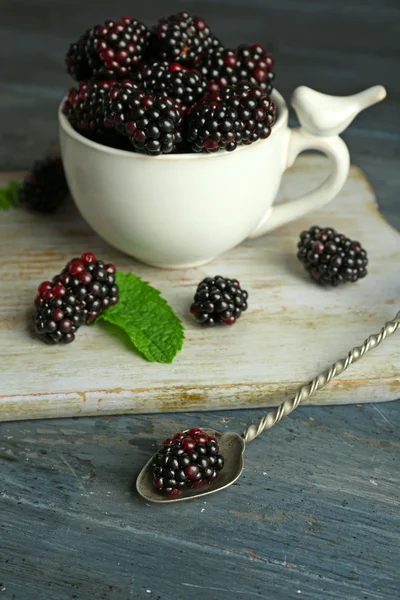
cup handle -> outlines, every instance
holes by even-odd
[[[347,147],[339,135],[362,110],[383,100],[386,96],[386,90],[382,85],[377,85],[350,96],[332,96],[321,93],[306,86],[300,86],[293,92],[291,103],[295,110],[302,126],[298,128],[291,129],[288,150],[287,168],[291,166],[302,151],[310,149],[321,151],[328,157],[331,167],[331,172],[326,181],[315,190],[297,199],[280,204],[269,209],[256,229],[249,237],[256,238],[301,216],[326,204],[337,195],[346,181],[350,165],[349,154]]]
[[[325,137],[316,136],[312,134],[303,127],[290,129],[290,137],[288,151],[288,158],[286,168],[291,167],[299,154],[306,150],[317,150],[325,154],[329,159],[331,171],[327,179],[316,189],[297,199],[291,200],[274,206],[270,209],[256,229],[248,238],[252,239],[261,236],[268,232],[300,217],[328,203],[337,195],[344,185],[348,175],[350,163],[349,151],[343,140],[338,135]]]

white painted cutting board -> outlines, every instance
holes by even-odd
[[[110,248],[93,233],[70,203],[56,216],[31,215],[21,210],[1,211],[0,218],[0,420],[69,416],[272,406],[294,393],[297,387],[341,357],[394,316],[400,305],[400,282],[398,276],[400,257],[400,235],[386,223],[378,211],[371,186],[358,168],[352,167],[347,184],[337,199],[321,211],[257,240],[246,242],[205,267],[183,271],[164,271],[144,266]],[[37,284],[61,270],[68,259],[89,250],[125,271],[133,271],[161,290],[186,325],[186,339],[183,350],[171,366],[148,363],[117,337],[101,326],[81,328],[74,343],[68,346],[49,347],[30,337],[28,327]],[[357,284],[329,290],[322,289],[311,283],[295,257],[298,233],[313,224],[332,227],[362,242],[370,254],[369,276]],[[398,399],[400,395],[400,339],[399,335],[389,339],[312,399],[315,404],[372,402]],[[249,311],[232,327],[205,329],[193,322],[188,310],[196,285],[203,277],[216,274],[238,278],[249,293]],[[288,199],[316,186],[326,175],[326,163],[322,157],[306,156],[300,158],[284,178],[281,197]]]

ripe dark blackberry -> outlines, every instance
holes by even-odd
[[[31,171],[24,180],[19,189],[19,199],[22,205],[31,210],[42,213],[50,213],[55,211],[65,199],[68,195],[69,191],[65,176],[61,158],[57,157],[55,158],[49,157],[43,161],[36,161]]]
[[[207,82],[197,71],[188,69],[179,63],[169,63],[166,61],[153,61],[153,62],[142,65],[136,77],[136,81],[142,86],[144,90],[156,95],[166,95],[176,100],[184,107],[190,107],[200,100],[207,90]]]
[[[270,94],[273,88],[272,83],[274,79],[273,68],[274,64],[272,56],[259,44],[253,44],[252,46],[246,45],[241,45],[234,49],[220,47],[216,47],[205,56],[199,69],[202,75],[222,88],[239,84],[242,81],[246,81],[252,85],[257,86],[265,92]]]
[[[186,120],[185,135],[185,140],[189,145],[192,151],[197,152],[206,152],[210,153],[222,150],[232,151],[236,149],[237,144],[241,142],[242,138],[240,131],[241,127],[237,111],[229,103],[225,103],[221,101],[215,101],[211,98],[207,98],[196,106],[189,113]]]
[[[203,55],[215,45],[214,37],[204,20],[196,16],[192,16],[185,12],[181,12],[178,14],[161,19],[154,29],[154,38],[152,44],[153,50],[159,58],[168,60],[170,62],[178,62],[190,68],[196,68],[200,63]]]
[[[178,102],[166,96],[157,97],[143,91],[133,90],[121,95],[120,87],[116,86],[110,93],[106,111],[106,122],[108,127],[113,127],[121,134],[128,137],[136,152],[154,155],[173,152],[178,144],[182,141],[181,128],[182,112]]]
[[[246,80],[262,89],[266,93],[270,94],[273,88],[273,83],[275,76],[273,72],[274,65],[274,61],[271,54],[266,51],[260,44],[256,44],[248,45],[244,44],[237,47],[235,52],[237,59],[237,64],[236,73],[238,80]]]
[[[105,114],[104,101],[115,82],[107,81],[99,81],[81,82],[77,88],[71,88],[63,107],[63,112],[66,116],[73,127],[81,134],[102,144],[107,134],[104,122]]]
[[[233,325],[243,312],[247,310],[248,306],[247,302],[248,296],[247,291],[241,289],[239,282],[235,279],[231,279],[220,276],[206,278],[198,285],[190,311],[200,323],[210,326],[213,326],[218,324]]]
[[[177,495],[184,489],[211,483],[216,479],[224,464],[224,459],[219,450],[218,443],[215,437],[207,434],[198,428],[194,428],[177,434],[166,440],[154,459],[153,466],[153,479],[155,487],[162,493],[170,495]]]
[[[85,323],[93,323],[99,315],[108,307],[117,304],[119,297],[119,290],[116,284],[116,269],[114,265],[110,264],[106,264],[102,261],[97,259],[95,255],[89,252],[85,252],[80,258],[75,258],[70,261],[59,275],[54,278],[52,284],[55,285],[61,285],[68,289],[77,300],[84,311]]]
[[[132,72],[142,59],[148,44],[150,36],[150,32],[146,26],[138,20],[124,17],[118,21],[108,20],[103,25],[97,25],[88,31],[75,43],[70,46],[66,58],[68,72],[75,78],[82,79],[94,78],[99,79],[124,79]]]
[[[54,283],[44,281],[38,288],[38,295],[35,301],[36,310],[33,316],[33,323],[36,334],[47,344],[70,343],[75,340],[75,335],[80,326],[85,322],[85,312],[82,306],[73,293],[60,283],[52,284]]]
[[[270,135],[272,126],[276,118],[276,108],[267,93],[257,86],[254,86],[245,82],[240,82],[237,87],[223,89],[221,95],[222,101],[229,102],[231,106],[237,111],[241,125],[242,144],[250,144],[261,139],[265,139]]]
[[[88,41],[90,30],[88,29],[77,41],[71,44],[67,52],[65,59],[68,73],[77,81],[83,81],[89,79],[92,75],[91,67],[89,67],[86,49],[86,45]]]
[[[221,88],[236,85],[239,80],[237,74],[238,61],[234,50],[228,49],[221,47],[217,47],[208,52],[199,69],[200,73],[209,81],[216,83]]]
[[[335,286],[347,282],[354,282],[367,275],[367,266],[368,262],[367,253],[357,241],[353,241],[342,234],[338,233],[333,228],[322,228],[314,226],[307,231],[303,231],[300,236],[297,256],[313,279],[320,284]]]

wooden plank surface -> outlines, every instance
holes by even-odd
[[[320,211],[258,240],[246,242],[204,267],[182,271],[165,271],[144,266],[108,247],[90,229],[71,205],[57,215],[44,219],[19,210],[0,215],[0,276],[2,281],[0,317],[0,359],[4,370],[0,385],[0,420],[48,417],[253,407],[277,405],[301,384],[346,354],[353,347],[378,330],[398,309],[400,297],[397,280],[392,277],[400,259],[400,235],[382,219],[376,208],[372,189],[359,169],[353,168],[345,188],[336,200]],[[28,333],[29,314],[37,285],[60,271],[68,259],[87,250],[116,264],[118,269],[135,272],[160,289],[184,322],[186,330],[185,344],[172,366],[149,363],[133,352],[127,341],[113,335],[109,327],[81,328],[74,343],[67,347],[49,347],[32,338]],[[364,244],[370,256],[369,276],[358,284],[336,289],[322,289],[312,284],[295,257],[299,232],[313,223],[332,226]],[[320,404],[395,400],[399,395],[400,383],[399,339],[393,338],[345,374],[308,402]],[[249,293],[249,310],[233,328],[206,329],[199,327],[187,312],[196,286],[203,277],[218,274],[238,278]],[[306,155],[286,175],[281,194],[283,199],[289,199],[317,186],[327,173],[325,159]]]
[[[9,600],[148,600],[253,600],[306,598],[316,600],[396,600],[400,586],[398,563],[399,539],[399,412],[396,403],[341,407],[303,407],[247,448],[244,474],[232,488],[201,500],[162,506],[145,504],[132,489],[133,480],[158,443],[169,433],[194,425],[242,431],[248,419],[257,417],[256,411],[104,418],[2,423],[0,502],[2,521],[0,529],[0,597]]]
[[[245,474],[231,491],[210,498],[205,505],[187,503],[160,508],[146,506],[131,492],[134,476],[165,434],[195,423],[240,431],[264,412],[250,409],[219,413],[86,418],[0,424],[0,598],[7,600],[204,600],[292,600],[300,597],[315,600],[396,600],[400,587],[399,570],[399,402],[355,406],[303,407],[248,448]],[[388,100],[362,114],[345,133],[354,164],[360,165],[374,188],[383,214],[400,230],[398,159],[400,143],[400,80],[398,76],[400,3],[396,0],[186,0],[154,1],[129,5],[123,0],[87,2],[74,0],[0,0],[0,170],[24,170],[57,139],[56,106],[71,82],[60,67],[67,44],[90,24],[129,12],[150,22],[159,16],[186,8],[206,17],[227,44],[258,41],[273,49],[279,70],[276,84],[287,99],[298,84],[307,84],[326,93],[349,94],[379,82],[388,87]]]

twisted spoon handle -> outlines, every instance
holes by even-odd
[[[355,347],[349,353],[345,359],[342,359],[333,364],[330,368],[299,389],[293,399],[287,400],[280,405],[276,410],[270,412],[256,424],[252,424],[246,429],[242,435],[246,444],[258,437],[264,430],[270,428],[298,407],[301,402],[307,399],[320,389],[327,385],[331,380],[339,375],[349,367],[349,365],[357,361],[365,354],[377,346],[387,337],[395,333],[400,326],[400,312],[398,312],[395,318],[387,323],[378,334],[372,335],[366,339],[362,346]]]

